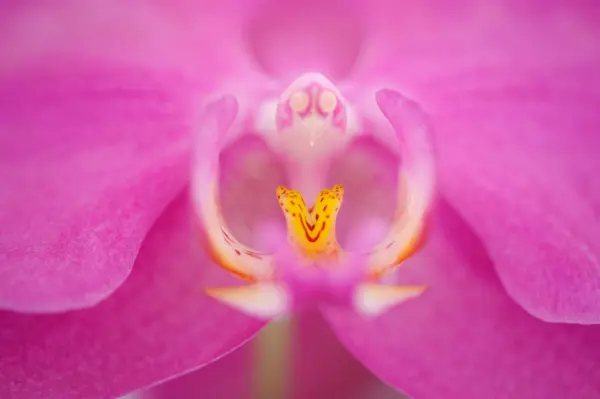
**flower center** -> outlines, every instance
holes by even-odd
[[[191,188],[201,230],[201,239],[215,262],[234,275],[246,280],[250,285],[206,289],[208,295],[254,316],[270,318],[294,308],[300,303],[310,303],[312,297],[322,300],[322,293],[327,293],[326,300],[344,301],[363,314],[376,315],[405,300],[420,295],[425,286],[390,286],[379,280],[393,271],[418,249],[423,241],[427,216],[434,192],[434,167],[426,117],[417,104],[399,93],[385,89],[377,92],[374,97],[384,119],[372,121],[356,112],[358,108],[347,101],[336,87],[319,73],[308,73],[295,80],[281,95],[258,104],[252,117],[240,118],[236,116],[239,109],[235,98],[227,97],[206,106],[198,139]],[[345,180],[333,172],[344,165],[351,155],[351,145],[368,153],[370,136],[390,145],[401,161],[392,163],[399,170],[393,174],[395,210],[388,210],[389,220],[379,220],[377,216],[361,223],[359,211],[347,212],[359,237],[353,237],[341,250],[336,233],[336,221],[344,196],[344,188],[339,184],[327,189],[327,181],[342,182],[350,194],[344,212],[352,209],[352,197],[358,196],[361,205],[365,196],[373,196],[373,191],[351,184],[359,178],[361,166]],[[249,185],[233,197],[233,205],[227,208],[220,186],[232,181],[220,175],[230,170],[221,163],[221,151],[229,140],[242,141],[249,133],[270,149],[285,171],[285,179],[268,180],[273,168],[265,168],[254,175],[253,181],[271,181],[261,191],[269,195],[268,205],[278,214],[271,190],[275,189],[278,203],[285,217],[286,231],[277,229],[277,221],[269,216],[263,217],[254,199],[261,196],[256,185]],[[240,242],[225,219],[224,209],[248,210],[266,229],[258,230],[239,217],[232,221],[248,231],[254,242]],[[393,129],[395,142],[368,130],[384,125]],[[249,154],[259,155],[247,144],[230,159],[241,162]],[[257,243],[269,243],[267,253],[251,248]],[[248,128],[248,132],[232,129],[233,125]],[[291,185],[294,191],[277,184]],[[307,204],[303,197],[316,201]],[[244,174],[253,168],[243,167]],[[383,157],[383,152],[373,152]]]
[[[340,184],[329,189],[325,189],[320,192],[313,207],[308,208],[301,194],[297,191],[280,186],[276,189],[277,198],[286,218],[288,239],[290,243],[298,253],[308,261],[323,260],[336,260],[341,251],[336,239],[335,228],[336,218],[343,199],[343,188]]]
[[[314,165],[330,158],[332,154],[346,147],[353,136],[359,129],[355,111],[347,102],[333,83],[319,73],[308,73],[297,78],[275,101],[265,101],[261,107],[258,129],[264,131],[264,136],[272,149],[291,161],[301,164],[296,170],[307,170],[306,165],[310,164]],[[307,195],[303,187],[298,186],[297,188]],[[316,195],[316,191],[310,195]]]

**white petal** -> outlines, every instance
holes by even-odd
[[[358,286],[355,290],[353,300],[354,309],[359,313],[368,316],[376,316],[381,314],[393,307],[407,300],[421,295],[425,290],[426,286],[392,286],[376,284],[369,284],[365,283]]]
[[[289,309],[289,296],[286,290],[280,284],[266,283],[260,283],[252,285],[236,287],[218,288],[207,289],[206,293],[210,296],[242,312],[257,318],[270,319],[281,315]]]

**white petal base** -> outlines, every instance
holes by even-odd
[[[290,301],[287,291],[280,284],[266,283],[260,283],[252,285],[236,287],[215,288],[207,289],[205,293],[221,302],[253,317],[264,319],[271,319],[280,316],[288,310]]]
[[[378,316],[391,308],[409,299],[419,296],[426,290],[426,286],[395,286],[376,284],[360,284],[355,290],[353,300],[354,309],[359,313],[366,316]]]

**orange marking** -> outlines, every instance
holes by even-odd
[[[237,268],[225,260],[216,250],[204,233],[203,232],[200,240],[203,248],[204,248],[212,261],[216,264],[221,267],[234,276],[246,281],[254,283],[258,280],[253,276],[247,273],[243,273]]]
[[[423,222],[421,229],[407,242],[393,262],[389,266],[373,272],[371,277],[377,279],[378,279],[389,273],[406,260],[422,249],[429,235],[427,217],[426,217]],[[391,242],[386,248],[388,248],[395,243]]]
[[[315,226],[315,225],[307,225],[304,219],[303,220],[300,216],[298,217],[304,230],[305,236],[308,241],[314,243],[318,241],[322,232],[323,232],[327,224],[323,223],[321,228],[318,232],[314,237],[311,237],[307,228],[312,232],[314,230]]]

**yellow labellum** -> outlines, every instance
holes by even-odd
[[[337,215],[343,200],[344,191],[342,185],[336,185],[330,189],[325,189],[320,192],[313,207],[309,208],[299,192],[281,186],[277,187],[276,193],[280,206],[284,212],[287,223],[288,237],[291,245],[304,257],[309,260],[335,258],[340,254],[340,249],[336,239],[335,226]]]

